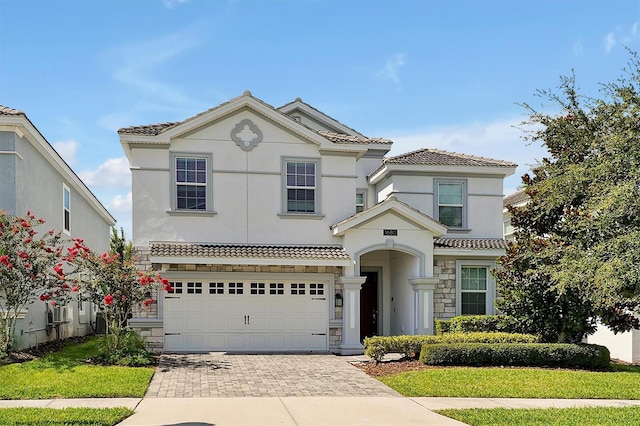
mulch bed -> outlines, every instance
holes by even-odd
[[[87,337],[83,336],[81,337],[73,337],[65,339],[51,341],[39,344],[37,347],[33,347],[19,351],[10,352],[7,358],[0,359],[0,365],[25,362],[40,358],[46,354],[59,351],[65,347],[67,343],[81,343],[86,341]]]
[[[388,361],[376,363],[370,362],[356,363],[355,366],[371,376],[376,377],[405,372],[410,371],[415,371],[435,368],[424,364],[418,360],[399,360],[397,361]]]
[[[418,371],[427,369],[444,368],[447,367],[432,366],[424,364],[418,360],[408,359],[402,359],[404,360],[389,361],[385,361],[377,363],[371,362],[354,363],[352,364],[370,376],[377,377],[411,371]],[[635,365],[618,359],[612,358],[611,362],[616,364],[631,365]],[[525,368],[523,367],[502,367],[505,368]]]

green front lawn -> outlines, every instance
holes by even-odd
[[[436,412],[445,416],[455,419],[473,426],[506,426],[517,425],[521,426],[534,425],[539,426],[543,425],[582,426],[596,425],[601,426],[630,425],[640,425],[640,407],[626,407],[622,408],[604,407],[585,407],[583,408],[560,408],[538,409],[507,409],[503,408],[489,409],[461,409],[437,410]]]
[[[101,366],[88,364],[84,360],[95,355],[100,339],[93,339],[87,342],[79,344],[70,344],[61,351],[49,354],[39,359],[19,364],[0,366],[0,399],[37,399],[60,398],[125,397],[142,397],[146,391],[154,371],[152,368],[134,368],[114,366]]]
[[[640,367],[622,366],[614,366],[614,371],[602,372],[571,370],[527,368],[472,368],[468,367],[434,368],[385,376],[378,378],[385,384],[406,396],[419,397],[491,397],[514,398],[625,399],[640,399],[640,387],[636,386],[640,379]]]
[[[63,409],[43,408],[4,408],[0,409],[0,424],[5,425],[68,425],[81,425],[112,426],[117,424],[134,413],[131,409],[122,408],[104,408],[100,409],[92,408],[67,408]]]

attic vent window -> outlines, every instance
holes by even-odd
[[[252,150],[262,139],[263,135],[259,128],[249,119],[244,119],[235,126],[231,133],[231,137],[241,149],[248,151]]]

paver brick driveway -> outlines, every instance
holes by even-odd
[[[349,363],[353,358],[324,354],[318,355],[296,354],[232,354],[219,352],[201,354],[163,354],[146,396],[162,398],[175,397],[279,397],[306,396],[401,396],[399,394],[363,372]]]

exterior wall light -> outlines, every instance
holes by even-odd
[[[343,305],[343,298],[341,294],[340,293],[336,293],[335,298],[335,307],[342,307]]]

